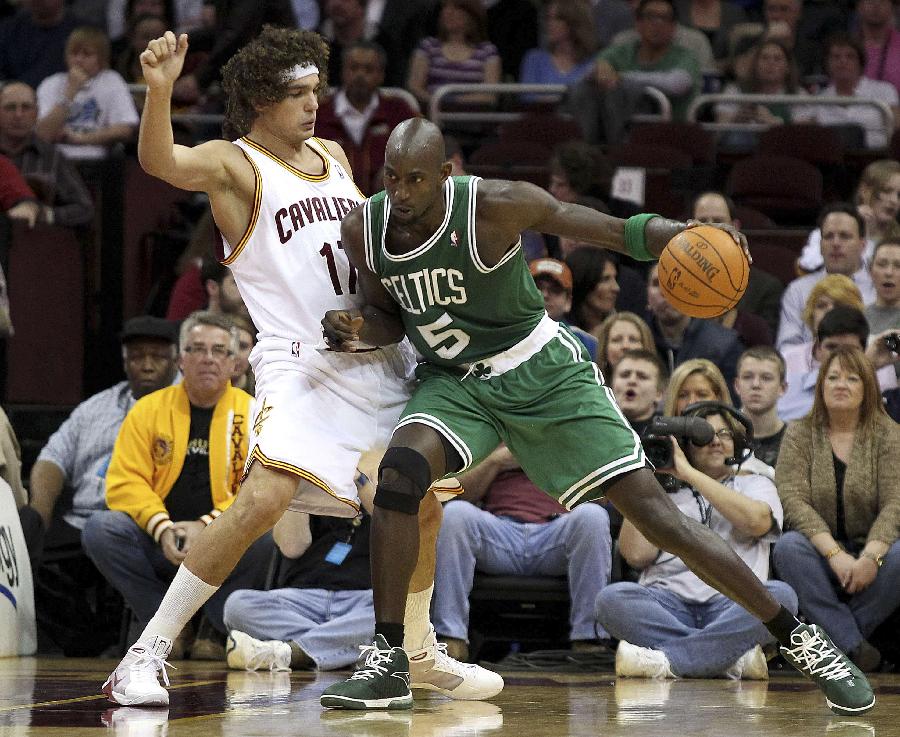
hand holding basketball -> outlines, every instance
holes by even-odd
[[[682,313],[692,317],[707,318],[717,317],[731,310],[738,302],[746,289],[749,277],[749,260],[743,238],[739,244],[728,230],[708,225],[700,225],[683,231],[671,239],[660,256],[658,272],[661,292],[668,302]]]

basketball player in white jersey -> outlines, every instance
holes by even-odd
[[[274,526],[287,509],[336,516],[355,516],[359,510],[355,476],[362,452],[385,446],[408,395],[413,358],[409,345],[345,354],[326,351],[319,318],[328,310],[359,308],[364,301],[356,288],[356,276],[340,246],[340,219],[365,198],[352,182],[349,164],[339,145],[313,138],[321,71],[327,68],[327,45],[316,33],[268,27],[223,67],[223,83],[227,95],[226,134],[235,141],[213,140],[191,148],[174,144],[170,116],[171,90],[181,71],[189,40],[170,32],[150,42],[140,59],[148,87],[137,150],[144,170],[181,189],[207,192],[222,241],[221,261],[229,266],[260,335],[251,357],[256,377],[256,403],[246,475],[235,503],[203,532],[182,563],[158,611],[102,688],[112,702],[126,705],[167,705],[169,695],[159,682],[173,639],[227,576],[250,543]],[[412,684],[456,698],[476,699],[492,697],[503,688],[500,676],[476,666],[457,663],[438,647],[428,614],[434,575],[434,544],[442,513],[433,493],[422,532],[431,545],[424,545],[408,596],[404,646],[421,664],[410,671]]]

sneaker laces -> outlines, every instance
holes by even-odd
[[[392,656],[392,650],[380,650],[374,645],[359,646],[365,658],[364,666],[357,669],[349,680],[368,680],[386,674],[388,668],[382,663],[390,663]]]
[[[138,678],[149,676],[151,672],[155,681],[157,673],[161,673],[165,686],[171,685],[165,668],[178,669],[166,661],[164,657],[149,651],[144,651],[135,661],[129,665],[131,672]]]
[[[791,648],[783,648],[785,653],[797,661],[798,666],[813,676],[817,676],[830,680],[839,680],[853,675],[849,668],[836,649],[816,631],[811,636],[808,631],[792,634],[791,640],[795,647]]]
[[[466,671],[478,667],[473,664],[463,663],[451,657],[447,651],[447,644],[443,642],[438,642],[435,647],[435,667],[439,667],[444,670],[448,670],[458,675],[464,675]]]

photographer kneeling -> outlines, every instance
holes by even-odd
[[[620,642],[616,658],[616,675],[622,677],[664,678],[693,677],[768,678],[767,662],[761,646],[774,644],[774,638],[757,619],[699,579],[679,559],[651,545],[633,525],[625,521],[619,539],[620,552],[631,566],[642,570],[638,583],[622,582],[606,586],[597,597],[597,621]],[[704,418],[711,427],[712,441],[701,447],[682,439],[685,449],[671,439],[671,453],[666,466],[656,470],[674,476],[672,499],[684,514],[701,522],[721,536],[765,584],[776,599],[793,613],[797,613],[797,596],[786,583],[768,580],[770,545],[780,536],[783,512],[775,486],[768,478],[755,474],[735,474],[733,467],[749,456],[753,427],[736,410],[718,402],[699,402],[686,408],[683,415]]]

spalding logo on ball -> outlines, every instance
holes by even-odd
[[[670,240],[660,257],[658,267],[658,277],[662,294],[671,305],[684,314],[700,318],[711,318],[720,316],[732,309],[744,294],[749,280],[749,265],[746,255],[740,245],[726,231],[710,226],[698,226],[680,233]]]

